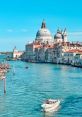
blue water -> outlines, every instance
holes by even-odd
[[[3,81],[0,81],[0,117],[82,117],[82,69],[80,68],[76,68],[68,66],[57,65],[53,64],[42,64],[28,63],[17,61],[10,61],[11,69],[9,73],[7,74],[6,85],[6,91],[7,91],[6,95],[4,95],[3,90]],[[44,114],[41,110],[41,105],[45,99],[50,98],[51,98],[62,99],[61,105],[59,109],[56,113],[50,114]],[[13,75],[13,70],[14,68],[15,75]],[[30,67],[27,69],[25,69],[26,66]]]

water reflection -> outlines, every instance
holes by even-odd
[[[57,112],[43,112],[43,117],[55,117],[56,113]]]
[[[43,117],[56,117],[56,115],[60,108],[60,105],[55,111],[49,112],[43,112]]]

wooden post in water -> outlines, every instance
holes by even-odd
[[[4,86],[4,95],[6,92],[6,77],[3,78]]]

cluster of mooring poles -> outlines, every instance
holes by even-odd
[[[5,63],[2,64],[1,62],[0,67],[0,79],[3,80],[4,90],[4,95],[6,92],[6,74],[9,70],[10,68],[9,64],[3,64]]]

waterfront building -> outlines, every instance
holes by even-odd
[[[37,31],[35,40],[31,43],[28,43],[25,48],[27,48],[25,50],[26,56],[25,60],[28,61],[33,62],[37,61],[35,62],[45,62],[45,53],[47,49],[49,46],[53,46],[54,42],[54,39],[51,34],[49,30],[47,29],[45,21],[43,21],[40,29]]]
[[[16,59],[14,60],[19,59],[20,59],[23,53],[23,51],[18,51],[16,48],[16,46],[13,50],[13,59]]]
[[[65,51],[67,52],[63,52],[62,57],[62,63],[65,64],[72,64],[74,62],[74,58],[76,54],[76,52],[74,51]]]
[[[43,47],[39,49],[38,54],[38,62],[46,62],[50,63],[53,62],[53,54],[54,56],[53,51],[54,45],[47,45],[49,44],[46,45]]]
[[[54,50],[54,54],[55,58],[54,56],[54,62],[57,63],[70,64],[74,61],[74,57],[78,51],[82,51],[82,45],[77,43],[65,42],[61,42],[63,43],[56,44]]]
[[[45,62],[50,63],[65,64],[75,64],[77,56],[78,52],[77,54],[78,51],[82,51],[82,43],[76,42],[70,42],[68,41],[68,37],[67,32],[65,27],[64,31],[59,29],[57,29],[57,34],[56,32],[55,36],[52,36],[52,35],[48,28],[47,30],[46,22],[44,21],[43,21],[40,29],[37,31],[35,40],[31,43],[26,44],[25,49],[24,55],[23,58],[22,56],[23,60],[31,62]],[[81,57],[80,60],[78,57],[78,61],[81,61]],[[15,51],[16,53],[16,50]]]
[[[76,55],[75,55],[73,60],[71,64],[74,66],[77,66],[82,67],[82,50],[77,50],[76,53]]]
[[[49,46],[46,51],[45,54],[45,62],[50,63],[52,63],[54,59],[54,45],[50,46]]]
[[[6,60],[11,60],[13,57],[13,52],[7,52],[6,55]]]
[[[35,62],[35,58],[38,58],[38,54],[37,54],[42,45],[38,42],[32,42],[34,43],[29,43],[26,45],[25,54],[26,54],[25,61],[34,62]]]

